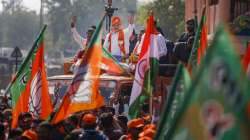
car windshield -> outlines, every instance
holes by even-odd
[[[114,91],[116,86],[116,82],[114,81],[101,81],[100,84],[100,90],[101,94],[104,98],[105,99],[105,103],[108,103],[109,101],[110,96],[111,96]]]
[[[52,80],[50,81],[49,82],[49,92],[54,103],[54,105],[56,105],[57,107],[58,104],[62,99],[67,90],[68,86],[69,84],[70,86],[70,81],[62,80]],[[116,81],[106,80],[102,80],[104,81],[100,81],[100,87],[99,87],[101,95],[104,97],[105,103],[108,103],[110,97],[114,91],[116,86]]]

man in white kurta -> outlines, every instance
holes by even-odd
[[[115,57],[119,62],[125,62],[129,55],[129,38],[132,34],[134,29],[133,20],[134,20],[132,16],[129,19],[129,25],[126,29],[122,29],[122,25],[121,20],[119,17],[116,16],[112,18],[112,28],[111,32],[107,34],[104,42],[103,47]]]
[[[77,70],[74,68],[78,67],[81,61],[81,60],[84,56],[85,49],[87,48],[88,43],[89,43],[92,36],[95,30],[95,28],[93,26],[87,30],[89,31],[85,32],[87,33],[87,38],[82,37],[78,32],[76,28],[76,17],[74,17],[76,16],[72,17],[71,26],[71,30],[74,41],[78,44],[79,44],[80,48],[80,51],[79,49],[73,59],[72,71],[73,71]]]
[[[165,39],[163,35],[159,33],[157,33],[157,39],[156,37],[157,41],[156,40],[157,44],[156,46],[158,46],[159,57],[165,56],[167,54],[167,50],[166,43]],[[137,47],[135,51],[136,51],[136,55],[139,55],[141,51],[142,46],[145,34],[143,34],[142,38],[139,45]]]

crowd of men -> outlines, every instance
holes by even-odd
[[[125,140],[152,140],[156,132],[156,124],[152,124],[152,116],[149,115],[149,108],[142,110],[140,118],[129,120],[127,116],[123,114],[117,115],[113,107],[103,107],[97,110],[83,111],[73,114],[61,122],[53,125],[49,123],[50,119],[53,118],[53,113],[48,120],[35,119],[32,114],[27,112],[19,115],[17,128],[11,128],[12,113],[7,101],[1,103],[0,120],[0,140],[10,139],[13,140],[67,140]],[[120,62],[125,63],[135,63],[141,50],[145,30],[140,30],[138,36],[135,32],[133,15],[129,17],[128,22],[129,24],[127,28],[123,29],[121,19],[117,16],[112,17],[112,28],[103,41],[103,47]],[[160,57],[160,64],[175,63],[179,60],[185,63],[187,62],[191,50],[195,32],[195,24],[194,20],[188,20],[186,23],[187,27],[187,31],[175,42],[168,40],[167,38],[162,32],[160,27],[156,26],[154,34],[157,36],[157,44]],[[71,23],[71,30],[75,41],[81,46],[81,50],[78,51],[73,61],[75,66],[79,65],[79,60],[84,56],[84,52],[96,27],[92,26],[88,29],[86,38],[82,37],[76,30],[76,17],[73,17]],[[160,69],[160,75],[168,75],[169,70],[163,66]],[[174,73],[174,71],[169,73]]]
[[[106,36],[103,41],[103,47],[115,58],[122,63],[132,63],[136,64],[138,57],[140,53],[145,33],[145,29],[141,29],[138,34],[135,32],[134,17],[129,15],[128,22],[129,23],[128,27],[123,29],[123,25],[121,19],[117,16],[112,17],[111,26],[112,24],[111,30]],[[164,34],[159,26],[157,26],[157,22],[155,22],[155,35],[157,35],[157,39],[156,43],[157,43],[160,60],[160,64],[177,64],[179,60],[183,62],[183,63],[187,63],[192,47],[194,41],[195,31],[195,19],[191,19],[186,22],[186,32],[183,33],[177,41],[170,41]],[[95,26],[91,26],[86,33],[88,37],[84,38],[78,33],[76,29],[76,21],[77,23],[76,17],[73,17],[71,23],[71,29],[74,40],[79,44],[81,48],[78,52],[74,58],[74,65],[78,65],[77,60],[83,57],[84,53],[83,53],[87,46],[89,41],[90,41],[91,37],[95,30]],[[165,65],[161,65],[160,68],[160,75],[167,76],[173,76],[175,68],[169,67]]]
[[[152,119],[150,115],[145,115],[145,111],[143,117],[135,119],[129,121],[126,115],[121,114],[119,115],[115,115],[115,110],[111,107],[103,107],[97,110],[83,111],[73,114],[66,119],[57,124],[53,125],[49,123],[50,119],[46,120],[37,119],[33,117],[32,113],[23,113],[19,115],[18,120],[18,128],[11,128],[11,123],[12,117],[11,109],[6,102],[2,102],[0,107],[0,140],[59,140],[138,140],[152,140],[156,132],[156,125],[151,123]],[[53,113],[51,117],[53,117]]]

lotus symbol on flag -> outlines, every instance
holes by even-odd
[[[41,112],[41,92],[42,82],[41,75],[41,71],[39,70],[32,81],[31,86],[31,91],[29,99],[29,108],[30,112],[32,112],[36,117],[40,117],[39,116]]]

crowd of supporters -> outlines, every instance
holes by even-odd
[[[0,106],[0,140],[60,140],[138,140],[152,140],[156,132],[156,125],[151,123],[152,121],[152,117],[146,113],[139,118],[129,120],[126,115],[115,115],[115,109],[112,107],[103,107],[97,110],[84,111],[78,112],[70,116],[57,124],[51,124],[50,121],[53,117],[53,113],[47,120],[43,120],[36,118],[35,119],[31,113],[21,113],[18,118],[18,128],[11,128],[12,114],[11,109],[6,103],[2,102]]]

